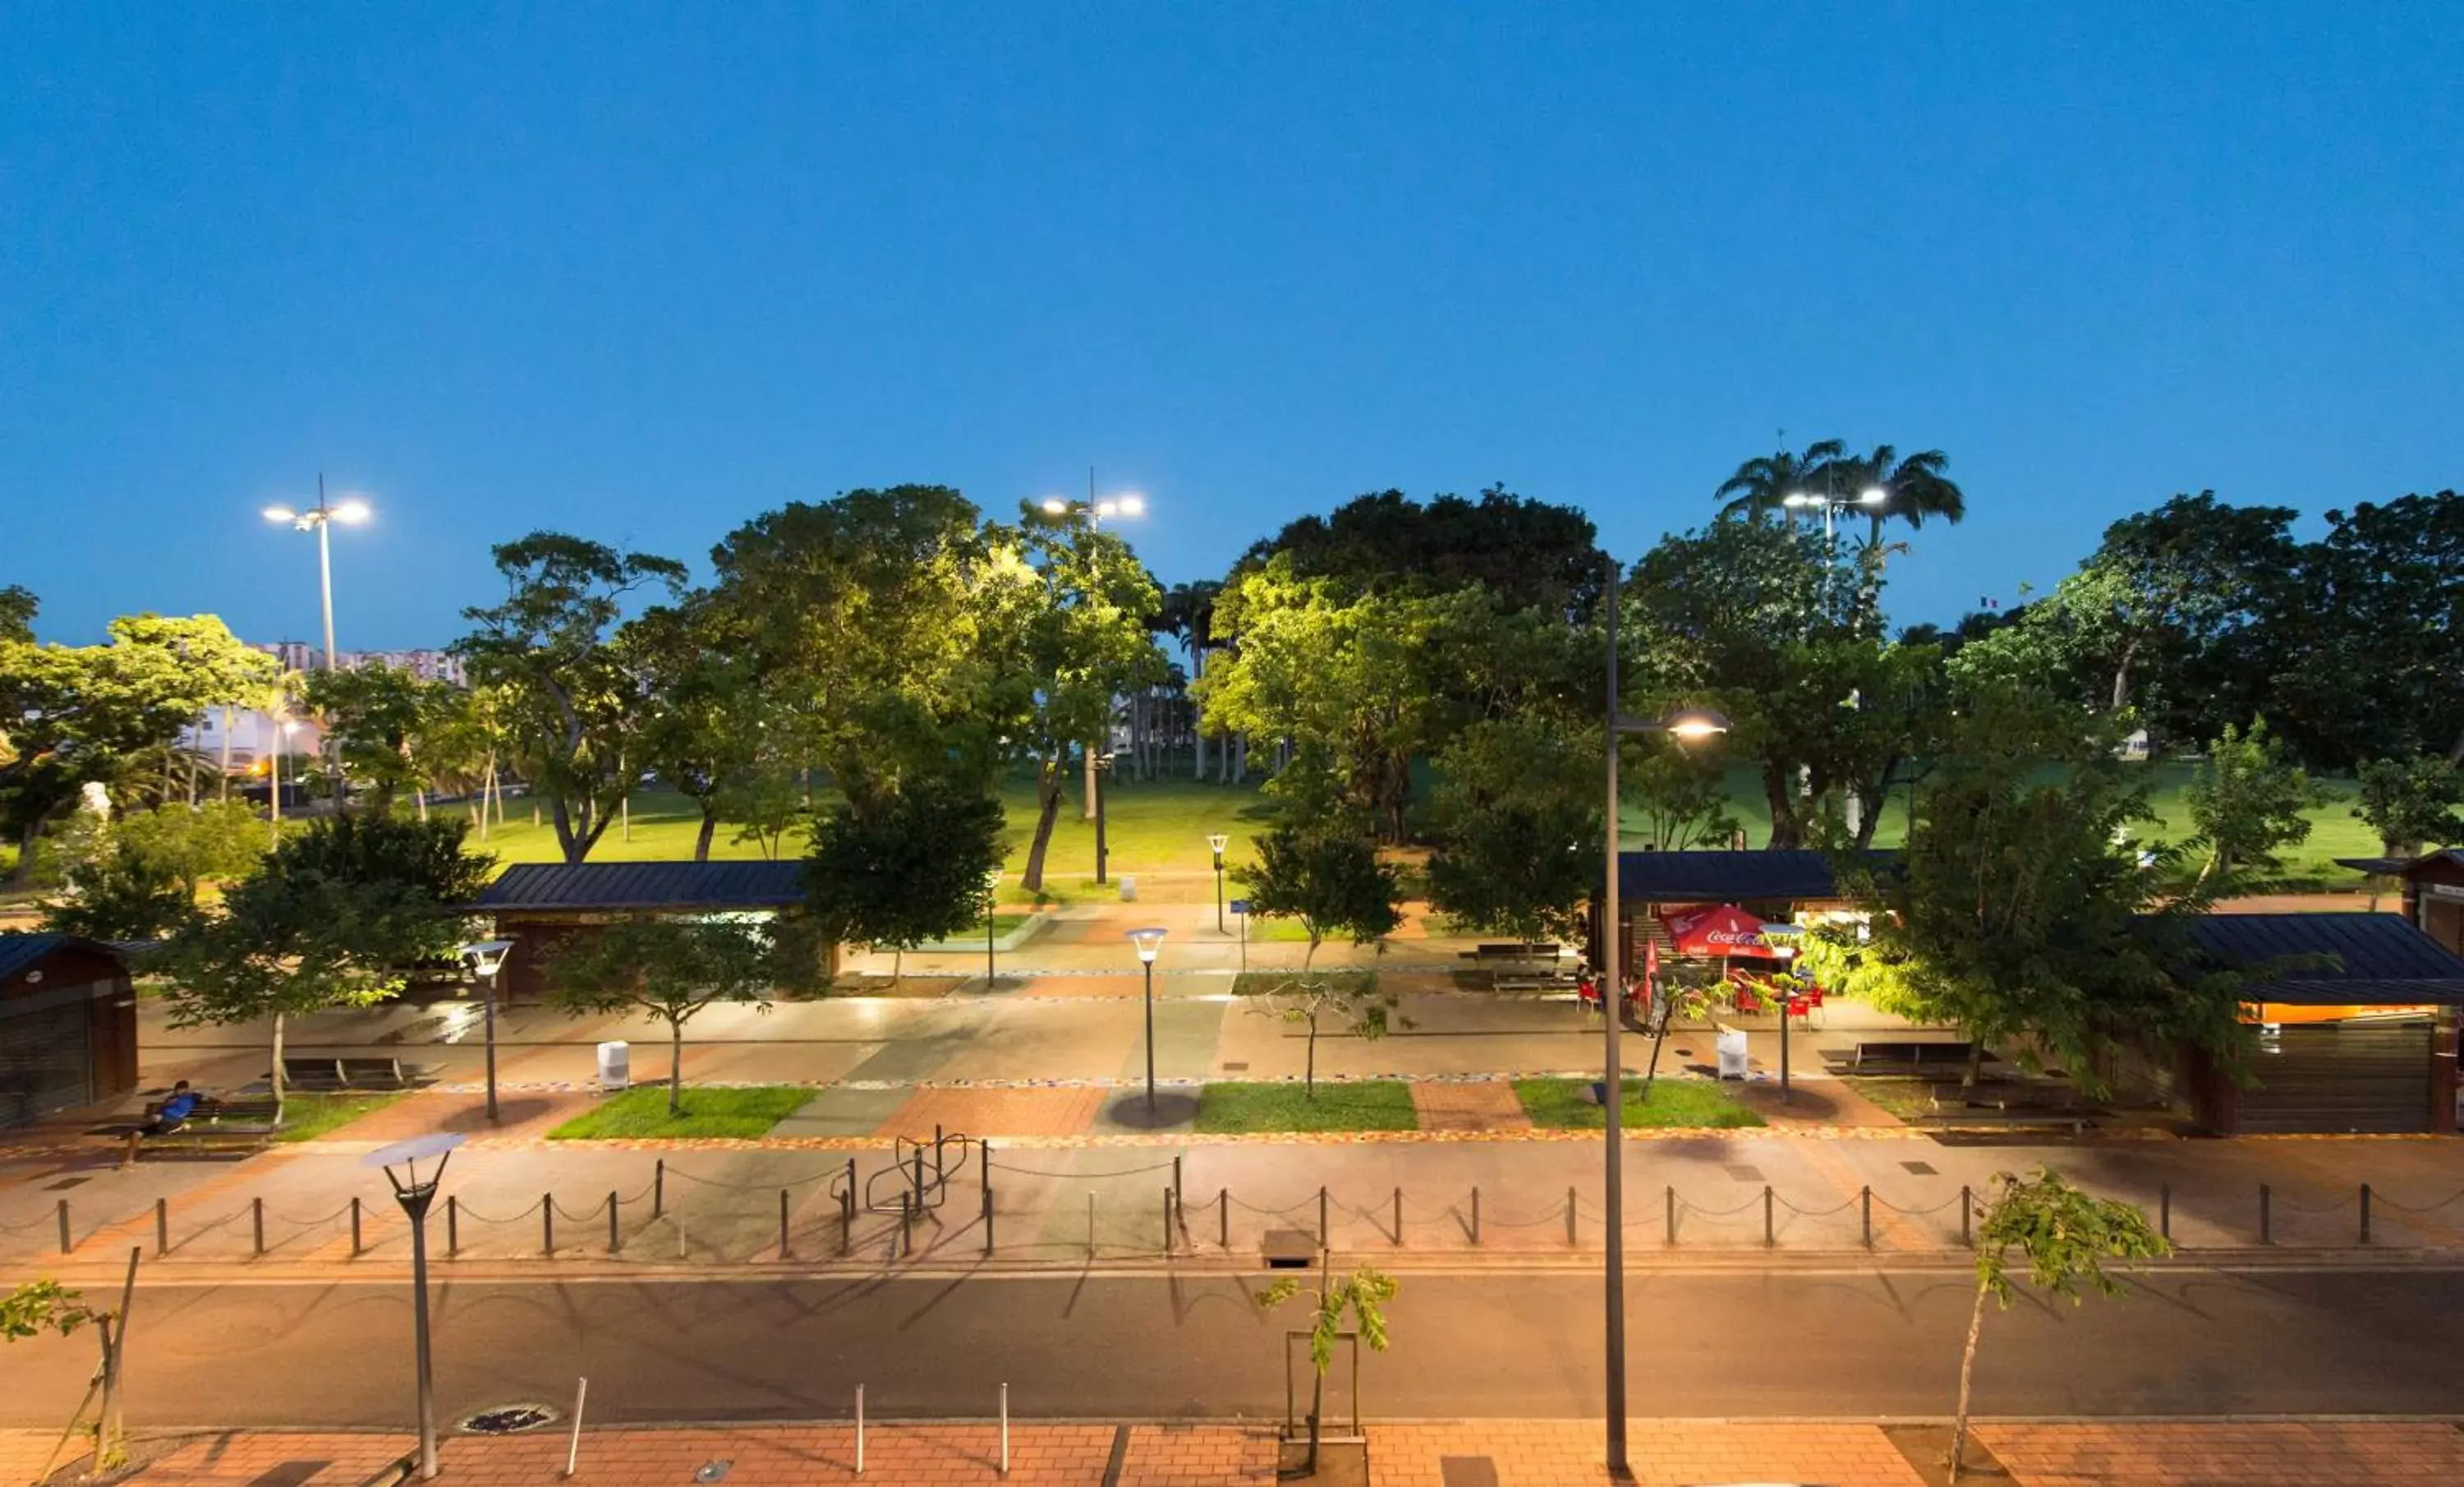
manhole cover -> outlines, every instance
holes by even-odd
[[[1937,1175],[1937,1170],[1931,1164],[1922,1161],[1904,1161],[1900,1164],[1910,1174],[1925,1176]]]
[[[515,1404],[494,1408],[474,1413],[460,1421],[459,1430],[466,1433],[499,1435],[529,1432],[554,1423],[561,1417],[556,1407],[535,1404]]]
[[[732,1461],[722,1459],[704,1463],[694,1472],[694,1481],[702,1483],[721,1482],[728,1476],[732,1469]]]

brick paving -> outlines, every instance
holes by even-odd
[[[1411,1086],[1411,1095],[1421,1131],[1528,1131],[1532,1125],[1509,1080],[1485,1081],[1415,1081]]]
[[[2189,1423],[2007,1425],[1980,1427],[1977,1437],[2025,1487],[2316,1487],[2329,1483],[2464,1481],[2464,1432],[2448,1424],[2406,1422],[2273,1422],[2241,1424]]]
[[[1040,1088],[919,1088],[880,1125],[876,1137],[929,1135],[935,1128],[979,1136],[1009,1138],[1062,1138],[1089,1133],[1111,1090],[1093,1085]]]
[[[1855,1424],[1755,1424],[1636,1420],[1629,1427],[1629,1464],[1642,1487],[1729,1481],[1818,1481],[1829,1487],[1922,1487],[1922,1479],[1877,1427]],[[1592,1421],[1494,1421],[1371,1427],[1371,1487],[1441,1487],[1443,1461],[1450,1457],[1484,1457],[1493,1465],[1500,1487],[1553,1487],[1579,1482],[1589,1487],[1607,1481],[1600,1423]]]

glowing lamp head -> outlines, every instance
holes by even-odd
[[[1141,962],[1150,965],[1155,963],[1167,932],[1163,927],[1148,927],[1129,931],[1127,937],[1133,944]]]
[[[293,508],[280,504],[271,504],[262,509],[262,517],[270,522],[288,523],[297,522],[297,514]]]
[[[1132,517],[1141,516],[1145,513],[1146,505],[1143,496],[1135,493],[1125,494],[1110,503],[1117,514]]]
[[[330,519],[348,524],[360,524],[371,520],[372,508],[363,499],[352,497],[330,508]]]
[[[1810,494],[1802,492],[1792,492],[1783,497],[1783,505],[1793,508],[1801,508],[1819,504],[1819,499]]]
[[[1066,516],[1070,509],[1068,501],[1057,497],[1045,498],[1040,504],[1040,508],[1045,514],[1055,517]]]
[[[1214,855],[1220,860],[1228,846],[1229,838],[1228,833],[1217,832],[1208,834],[1207,841]]]
[[[1689,708],[1681,710],[1663,720],[1661,726],[1664,731],[1682,741],[1696,741],[1728,733],[1730,725],[1723,715],[1707,709]]]
[[[1870,487],[1860,493],[1858,499],[1860,503],[1871,506],[1884,504],[1888,499],[1888,493],[1881,487]]]

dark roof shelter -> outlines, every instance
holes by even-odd
[[[613,861],[577,864],[520,863],[508,868],[482,892],[473,906],[483,912],[635,912],[782,908],[801,904],[804,896],[803,864],[799,861],[662,862]]]
[[[2194,921],[2190,932],[2202,950],[2228,964],[2248,966],[2299,957],[2334,956],[2330,964],[2287,966],[2281,977],[2249,987],[2245,1000],[2304,1006],[2464,1006],[2464,961],[2396,914],[2348,913],[2211,914]]]
[[[1812,850],[1744,851],[1692,850],[1620,852],[1618,884],[1621,899],[1627,903],[1735,902],[1746,900],[1832,900],[1843,897],[1828,854]],[[1880,869],[1895,861],[1897,854],[1869,853],[1866,859]]]

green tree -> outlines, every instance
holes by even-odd
[[[1363,1265],[1339,1282],[1332,1279],[1323,1255],[1309,1335],[1313,1380],[1312,1402],[1308,1419],[1309,1444],[1302,1475],[1313,1475],[1318,1467],[1323,1435],[1326,1376],[1331,1367],[1335,1346],[1349,1330],[1373,1352],[1386,1351],[1390,1338],[1383,1307],[1399,1292],[1398,1282],[1383,1273]],[[1261,1307],[1273,1308],[1303,1294],[1298,1279],[1285,1276],[1256,1294]]]
[[[165,995],[174,1028],[271,1019],[273,1094],[279,1122],[284,1099],[283,1041],[287,1017],[340,1007],[370,1005],[395,994],[411,967],[451,960],[463,931],[451,910],[473,900],[492,874],[493,860],[464,852],[465,823],[442,817],[426,822],[356,814],[320,819],[277,844],[257,872],[225,893],[219,913],[194,912],[172,939],[163,963],[170,980]]]
[[[555,1000],[568,1010],[586,1012],[640,1011],[668,1026],[672,1052],[668,1082],[670,1116],[682,1116],[682,1070],[686,1025],[704,1009],[721,1002],[750,1002],[766,1012],[774,987],[794,977],[794,967],[774,950],[790,941],[775,938],[770,926],[729,920],[695,920],[627,915],[602,925],[596,933],[573,939],[549,963]]]
[[[1362,832],[1333,829],[1309,829],[1287,823],[1256,839],[1259,861],[1235,868],[1233,877],[1244,887],[1254,917],[1296,919],[1308,939],[1303,974],[1310,969],[1317,949],[1328,937],[1341,936],[1362,945],[1390,935],[1400,923],[1401,886],[1396,868],[1379,860],[1375,845]]]
[[[455,645],[481,683],[503,688],[506,698],[505,726],[533,789],[545,797],[562,858],[566,863],[583,862],[637,784],[631,739],[649,704],[637,677],[627,668],[613,636],[627,596],[649,585],[680,597],[686,569],[671,559],[627,552],[560,533],[539,532],[492,549],[509,591],[502,604],[463,610],[476,629]]]
[[[842,806],[818,827],[805,864],[805,916],[828,943],[866,943],[898,951],[962,932],[979,918],[989,877],[1002,863],[1004,816],[998,798],[967,782],[922,775],[910,778],[893,793]]]
[[[1730,808],[1725,756],[1716,751],[1688,748],[1658,741],[1621,741],[1620,786],[1626,818],[1640,814],[1642,827],[1638,844],[1654,850],[1683,851],[1697,847],[1727,844],[1742,827]],[[1595,868],[1591,880],[1595,883],[1599,875]]]
[[[1799,455],[1783,449],[1745,461],[1714,493],[1724,503],[1719,513],[1720,520],[1758,522],[1769,516],[1785,524],[1794,524],[1795,511],[1787,504],[1788,496],[1826,490],[1825,475],[1832,463],[1846,457],[1846,445],[1839,439],[1827,439],[1811,444]]]
[[[2307,839],[2312,827],[2306,811],[2321,798],[2305,772],[2288,760],[2279,742],[2270,735],[2263,720],[2255,720],[2246,734],[2228,723],[2186,786],[2185,798],[2189,813],[2208,852],[2198,878],[2203,885],[2212,878],[2219,891],[2262,880],[2279,866],[2279,853]]]
[[[1326,515],[1300,517],[1250,549],[1236,566],[1231,582],[1281,556],[1297,579],[1329,581],[1337,594],[1350,599],[1370,592],[1430,594],[1475,587],[1489,592],[1507,611],[1540,610],[1563,623],[1596,605],[1604,561],[1594,523],[1580,509],[1529,499],[1492,484],[1475,500],[1445,493],[1420,503],[1395,490],[1364,494]]]
[[[1381,988],[1375,973],[1314,974],[1305,968],[1301,975],[1285,980],[1262,999],[1261,1011],[1283,1022],[1305,1029],[1305,1099],[1314,1099],[1314,1054],[1320,1032],[1330,1030],[1366,1041],[1381,1040],[1395,1026],[1411,1027],[1410,1019],[1399,1016],[1397,996]]]
[[[2160,1048],[2196,1046],[2232,1068],[2243,1044],[2238,994],[2243,978],[2196,965],[2187,925],[2210,906],[2206,887],[2167,894],[2130,836],[2149,816],[2144,795],[2092,717],[2063,698],[1995,687],[1963,696],[1937,764],[1912,793],[1910,832],[1896,871],[1879,872],[1863,857],[1843,857],[1837,867],[1851,896],[1871,914],[1869,942],[1816,936],[1807,953],[1824,979],[1902,1016],[1959,1024],[1978,1048],[1967,1076],[1972,1083],[1987,1046],[2013,1046],[2023,1066],[2056,1063],[2093,1091],[2101,1054],[2126,1039]]]
[[[997,555],[986,574],[981,599],[1005,669],[992,711],[1010,720],[1005,731],[1036,763],[1038,810],[1021,884],[1030,892],[1039,890],[1073,753],[1109,733],[1116,697],[1161,677],[1166,666],[1146,627],[1160,606],[1160,590],[1123,541],[1073,515],[1052,516],[1022,503],[1020,527],[996,533]]]
[[[82,813],[64,837],[61,854],[67,867],[63,890],[45,910],[43,924],[48,931],[108,941],[150,941],[172,933],[184,923],[193,907],[193,899],[169,864],[144,852],[105,823],[86,824]]]
[[[2122,1297],[2124,1288],[2106,1269],[2107,1263],[2154,1259],[2169,1254],[2172,1249],[2137,1208],[2118,1201],[2098,1199],[2071,1186],[2050,1169],[2039,1166],[2033,1178],[1999,1172],[1977,1235],[1975,1266],[1977,1288],[1963,1349],[1948,1471],[1954,1483],[1963,1470],[1973,1364],[1989,1298],[2006,1310],[2012,1299],[2013,1251],[2016,1251],[2032,1285],[2045,1296],[2081,1304],[2085,1287],[2107,1297]]]
[[[2326,512],[2327,535],[2299,551],[2299,577],[2271,630],[2282,637],[2264,672],[2274,680],[2268,710],[2315,768],[2346,768],[2372,757],[2434,752],[2464,767],[2464,666],[2453,641],[2464,630],[2464,494],[2443,491]],[[2246,717],[2255,708],[2245,707],[2226,716]]]
[[[682,606],[654,608],[627,624],[619,634],[628,666],[647,695],[634,752],[664,784],[695,804],[699,816],[693,861],[706,861],[725,806],[741,798],[766,763],[772,774],[784,773],[773,756],[787,740],[789,717],[771,698],[759,650],[734,629],[729,611],[699,595]]]
[[[1837,458],[1826,471],[1825,490],[1846,498],[1860,498],[1859,509],[1869,522],[1868,550],[1880,556],[1885,522],[1896,520],[1916,530],[1930,519],[1957,525],[1965,517],[1964,491],[1946,475],[1949,458],[1940,450],[1922,451],[1903,456],[1893,445],[1878,445],[1865,455]],[[1870,491],[1881,491],[1884,498],[1880,503],[1860,500]]]
[[[1488,719],[1466,727],[1439,756],[1429,816],[1436,846],[1426,865],[1431,905],[1481,931],[1529,942],[1578,939],[1583,932],[1585,904],[1599,880],[1603,846],[1599,733],[1569,732],[1539,717]]]
[[[2409,856],[2424,849],[2464,840],[2464,773],[2439,755],[2416,755],[2407,758],[2369,760],[2358,770],[2359,799],[2352,814],[2367,823],[2380,836],[2384,853],[2390,856]]]
[[[86,783],[124,784],[136,770],[159,760],[182,731],[209,706],[245,700],[263,690],[277,670],[271,657],[243,646],[214,616],[165,617],[144,614],[114,620],[105,646],[77,647],[35,642],[20,621],[0,626],[0,719],[7,719],[8,749],[0,752],[0,824],[14,834],[19,848],[14,882],[20,887],[33,878],[41,835],[48,825],[76,805]],[[9,612],[26,611],[25,600]]]
[[[388,813],[397,795],[407,790],[423,796],[436,766],[428,755],[451,715],[450,685],[426,680],[410,670],[378,662],[349,669],[328,669],[308,673],[302,687],[302,704],[319,718],[346,777],[364,789],[363,808],[376,814]]]
[[[138,1257],[133,1250],[121,1300],[118,1308],[99,1309],[85,1300],[81,1292],[46,1277],[21,1283],[0,1299],[0,1338],[12,1343],[50,1333],[65,1339],[91,1324],[98,1340],[99,1357],[87,1392],[68,1429],[71,1432],[88,1406],[99,1401],[92,1434],[93,1462],[97,1468],[111,1469],[126,1465],[127,1450],[121,1387],[123,1369],[126,1321],[133,1292]],[[59,1448],[55,1447],[40,1479],[46,1479]]]

